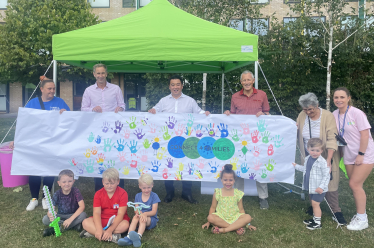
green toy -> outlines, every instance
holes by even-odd
[[[60,219],[60,217],[57,217],[53,207],[53,204],[48,187],[45,184],[43,187],[44,194],[48,208],[49,211],[52,215],[54,219],[49,225],[49,226],[54,228],[55,233],[56,237],[59,237],[61,234],[59,223]]]
[[[344,162],[344,160],[342,157],[339,163],[339,166],[341,170],[345,173],[345,177],[348,179],[350,178],[348,177]]]

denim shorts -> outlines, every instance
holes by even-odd
[[[151,224],[145,228],[147,229],[145,230],[149,230],[155,228],[157,224],[158,220],[156,217],[150,217],[151,219]]]

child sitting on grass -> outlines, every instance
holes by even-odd
[[[152,192],[153,185],[153,179],[151,175],[147,174],[142,174],[138,180],[139,186],[142,192],[135,195],[135,203],[142,203],[151,207],[142,209],[139,216],[138,211],[135,211],[135,215],[132,220],[129,230],[128,236],[119,240],[118,243],[121,246],[127,246],[132,245],[135,247],[141,247],[141,239],[143,234],[146,229],[149,230],[157,226],[158,219],[157,215],[158,209],[158,203],[161,201],[156,193]],[[134,231],[138,225],[138,232]]]
[[[322,211],[321,213],[320,203],[324,200],[325,195],[328,190],[328,186],[330,179],[330,169],[327,165],[326,161],[321,155],[324,149],[323,141],[318,138],[310,138],[307,144],[307,149],[310,155],[305,158],[304,166],[298,165],[293,163],[296,169],[303,172],[303,181],[302,188],[309,191],[309,197],[313,210],[314,215],[313,219],[303,221],[303,222],[308,230],[322,229],[321,220]]]
[[[52,198],[53,205],[58,207],[57,217],[60,217],[60,225],[66,230],[70,229],[74,229],[78,231],[82,231],[82,222],[86,217],[86,213],[84,212],[85,206],[82,196],[78,188],[73,187],[74,181],[74,173],[70,170],[64,170],[59,173],[57,184],[62,188],[55,192]],[[47,215],[45,215],[42,220],[43,224],[48,225],[53,221],[53,215],[48,210]],[[44,230],[43,237],[49,236],[55,234],[54,228],[51,227]]]
[[[124,233],[129,228],[129,218],[126,211],[127,209],[128,195],[126,191],[118,186],[119,182],[119,174],[116,168],[109,168],[103,172],[102,176],[103,188],[99,190],[95,193],[93,204],[93,217],[87,218],[82,222],[84,230],[81,232],[80,237],[95,237],[99,240],[110,241],[117,243],[121,237],[121,233]],[[104,232],[103,228],[107,226],[109,219],[114,215],[116,216],[108,228]]]
[[[244,192],[233,188],[235,181],[236,177],[236,173],[232,169],[232,164],[226,164],[223,170],[220,175],[221,181],[224,187],[220,189],[216,188],[213,197],[212,204],[210,208],[208,218],[207,217],[208,222],[201,227],[204,228],[209,228],[210,224],[213,224],[212,233],[216,234],[229,232],[236,230],[237,235],[243,235],[245,232],[244,226],[248,225],[249,230],[250,229],[256,230],[257,229],[249,224],[251,220],[251,216],[245,213],[243,206],[242,199]]]

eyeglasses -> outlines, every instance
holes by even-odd
[[[315,109],[315,107],[311,108],[305,109],[302,110],[307,113],[310,112],[314,111]]]

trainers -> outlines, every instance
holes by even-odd
[[[306,225],[308,225],[315,222],[314,221],[313,219],[308,219],[310,220],[305,220],[302,222]]]
[[[36,206],[38,206],[38,200],[36,198],[32,198],[26,209],[27,211],[31,211],[35,209]]]
[[[338,223],[340,225],[347,225],[347,223],[341,212],[337,212],[333,214],[336,216],[332,216],[332,219]]]
[[[307,229],[312,230],[321,229],[322,227],[322,225],[317,223],[313,221],[313,222],[306,226]]]
[[[269,206],[268,202],[266,198],[264,199],[259,198],[261,199],[259,199],[260,205],[260,209],[268,209],[269,207]]]
[[[79,237],[80,235],[80,238],[88,238],[93,237],[95,236],[89,233],[85,230],[84,230],[80,233]]]
[[[112,234],[112,237],[111,242],[113,242],[117,244],[118,244],[118,240],[121,238],[121,234]]]
[[[126,236],[127,237],[122,238],[118,240],[118,245],[121,246],[129,246],[133,244],[132,240],[130,239]]]
[[[52,227],[50,228],[48,228],[43,231],[43,237],[45,237],[55,234],[54,228]]]
[[[357,230],[355,231],[362,230],[368,228],[368,220],[364,221],[362,221],[356,214],[352,219],[349,225],[347,225],[347,229],[350,230]]]
[[[42,205],[43,209],[48,209],[48,206],[45,198],[43,198],[42,201]]]
[[[136,247],[141,247],[141,240],[139,234],[134,231],[132,231],[129,233],[129,237],[133,243],[133,246]]]

